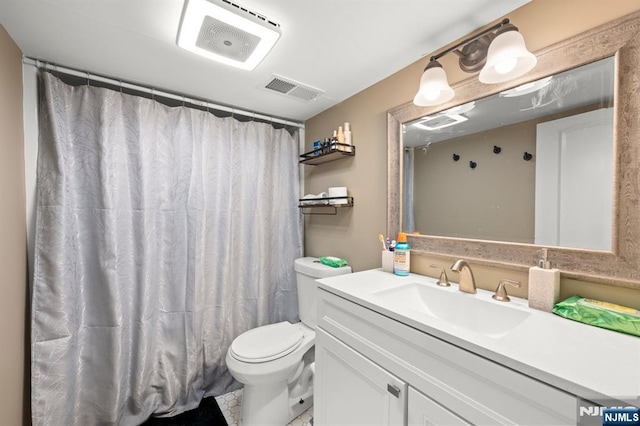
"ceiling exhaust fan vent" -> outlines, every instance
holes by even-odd
[[[253,53],[260,41],[260,38],[252,34],[209,16],[205,16],[200,31],[196,40],[196,46],[217,55],[228,58],[232,60],[243,62]]]
[[[227,0],[187,0],[180,25],[177,42],[178,46],[221,63],[248,70],[254,69],[269,52],[280,37],[280,29],[278,24],[255,12]]]
[[[266,18],[265,16],[253,11],[247,9],[235,3],[228,0],[222,0],[222,2],[243,12],[249,15],[254,19],[260,20],[267,24],[271,25],[275,28],[279,28],[280,26],[279,24]]]
[[[269,78],[264,86],[265,89],[268,89],[296,99],[308,102],[316,99],[325,92],[323,90],[312,87],[281,76],[276,75],[274,74]]]

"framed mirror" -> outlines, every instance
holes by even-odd
[[[530,73],[516,80],[497,85],[484,85],[474,76],[453,86],[456,96],[448,103],[435,107],[419,107],[410,102],[388,111],[388,174],[387,231],[391,235],[414,228],[422,234],[409,236],[413,250],[449,257],[464,258],[488,265],[523,270],[536,264],[543,248],[547,248],[550,260],[566,277],[613,285],[640,289],[640,98],[633,94],[640,93],[640,24],[640,14],[635,13],[536,52],[538,64]],[[447,142],[434,142],[436,133],[448,134],[459,132],[450,122],[453,115],[468,117],[468,108],[500,97],[525,84],[563,77],[566,81],[579,73],[601,66],[610,67],[610,82],[603,81],[603,87],[596,89],[601,95],[600,100],[571,108],[581,114],[599,110],[608,111],[610,140],[608,150],[612,158],[600,162],[610,166],[606,178],[603,186],[609,189],[593,207],[580,206],[576,201],[566,202],[581,219],[584,210],[594,208],[604,213],[604,218],[594,219],[601,227],[598,243],[561,239],[553,241],[537,233],[548,230],[552,237],[559,232],[546,222],[540,222],[548,205],[529,207],[519,213],[530,217],[524,220],[529,228],[518,236],[500,229],[510,218],[500,218],[494,227],[499,231],[474,232],[477,228],[492,227],[486,222],[474,226],[472,232],[454,224],[439,230],[421,218],[422,225],[411,225],[411,216],[403,201],[418,182],[404,179],[405,149],[414,145],[414,156],[422,155],[420,149],[447,151],[440,160],[437,156],[431,172],[447,160],[447,171],[430,177],[442,182],[423,205],[440,206],[445,215],[462,217],[462,223],[473,222],[464,214],[481,210],[480,203],[493,195],[476,190],[476,197],[466,194],[455,207],[438,199],[438,190],[451,191],[449,175],[481,171],[483,163],[474,160],[470,151],[453,152],[463,148],[444,148]],[[544,186],[535,179],[553,174],[543,167],[536,175],[535,168],[552,162],[543,162],[544,150],[533,139],[531,148],[520,153],[522,160],[519,165],[525,172],[521,180],[528,181],[529,192]],[[507,141],[502,145],[490,143],[499,153],[489,153],[495,161],[509,151],[520,150]],[[410,128],[414,123],[431,128],[442,126],[440,131],[427,136]],[[579,230],[574,235],[592,237],[595,232]],[[485,163],[485,169],[499,168],[499,163]],[[612,86],[613,99],[607,94],[604,86]],[[542,133],[536,122],[529,132]],[[554,118],[563,118],[566,112],[558,111]],[[454,139],[464,139],[466,135],[454,134]],[[604,154],[598,151],[593,158],[602,158]],[[531,118],[549,123],[552,119]],[[587,116],[586,122],[594,122],[593,116]]]
[[[443,111],[403,123],[403,206],[402,231],[409,233],[416,230],[427,235],[604,250],[611,250],[613,183],[613,113],[615,60],[609,57]]]

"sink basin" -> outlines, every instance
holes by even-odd
[[[441,288],[419,283],[410,283],[399,287],[377,291],[374,295],[382,299],[379,304],[393,306],[395,310],[411,310],[446,322],[450,325],[478,333],[489,337],[498,338],[505,335],[516,327],[529,317],[531,313],[513,306],[508,303],[495,301],[485,292],[481,294],[482,290],[477,294],[469,294],[460,292],[453,288]]]

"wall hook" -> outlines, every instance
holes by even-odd
[[[454,153],[452,157],[453,159],[453,161],[457,161],[461,158],[460,157],[458,154]]]
[[[529,152],[524,152],[523,159],[526,161],[530,161],[532,158],[532,154],[528,153]]]
[[[501,151],[501,147],[494,145],[493,149],[493,153],[495,154],[499,154]]]
[[[469,165],[471,169],[475,169],[477,167],[477,163],[473,161],[471,161],[470,160]]]

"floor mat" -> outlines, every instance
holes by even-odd
[[[176,416],[168,418],[151,418],[140,426],[228,426],[228,425],[214,397],[209,397],[202,400],[199,407]]]

